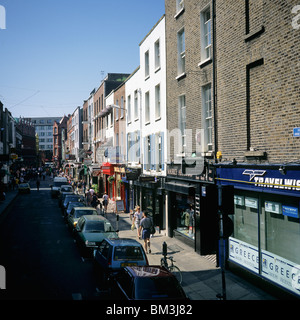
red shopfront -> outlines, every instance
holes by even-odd
[[[108,194],[109,198],[114,199],[115,197],[115,189],[114,185],[115,183],[114,178],[115,180],[114,173],[114,169],[115,165],[108,162],[107,163],[103,163],[101,168],[103,175],[104,191]]]

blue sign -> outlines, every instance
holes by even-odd
[[[300,196],[300,166],[296,167],[292,170],[288,170],[283,174],[280,173],[279,169],[269,168],[268,166],[246,167],[238,167],[220,166],[217,170],[216,180],[218,184],[225,185],[232,185],[238,188],[260,192],[275,193],[287,195]]]
[[[282,211],[283,215],[288,216],[293,218],[297,218],[299,217],[298,208],[296,207],[287,206],[283,205],[282,207]]]
[[[300,128],[294,128],[293,131],[293,136],[296,137],[300,137]]]

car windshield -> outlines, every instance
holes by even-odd
[[[181,299],[185,298],[185,294],[184,294],[183,290],[177,280],[171,277],[146,277],[142,278],[137,278],[135,284],[135,295],[136,299],[175,299],[181,298]]]
[[[20,184],[19,187],[24,188],[28,187],[30,185],[26,184]]]
[[[84,215],[93,215],[94,213],[94,211],[92,210],[76,210],[75,213],[74,217],[77,218],[79,218]]]
[[[76,195],[75,197],[65,196],[65,201],[64,199],[66,205],[68,202],[74,202],[78,200],[78,198]]]
[[[123,261],[132,260],[144,260],[144,257],[142,252],[141,247],[137,246],[119,246],[114,248],[114,260],[119,260]]]
[[[72,191],[72,187],[62,187],[61,190],[61,192],[68,192]]]
[[[114,232],[114,230],[110,223],[105,221],[88,221],[85,225],[85,232],[89,233],[98,232]]]
[[[62,181],[64,182],[54,182],[54,186],[57,187],[59,187],[66,184],[66,181]]]
[[[70,210],[74,207],[83,207],[85,206],[83,202],[69,202],[67,207],[68,209],[69,210]]]

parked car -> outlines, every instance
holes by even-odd
[[[188,298],[180,284],[174,275],[163,267],[159,266],[135,266],[133,267],[124,267],[121,271],[111,278],[110,289],[111,287],[111,293],[114,299],[135,300],[188,300]]]
[[[69,215],[70,214],[72,209],[75,207],[86,207],[85,203],[83,202],[76,201],[74,202],[70,201],[72,202],[68,202],[68,204],[64,211],[64,218],[67,219]]]
[[[100,279],[104,284],[112,273],[120,271],[123,267],[130,266],[148,266],[148,260],[143,247],[139,242],[133,239],[120,238],[118,239],[104,239],[96,250],[94,250],[94,263],[95,271],[100,278]]]
[[[60,193],[65,193],[72,194],[74,193],[73,190],[72,186],[68,184],[69,185],[62,185],[60,188]]]
[[[51,196],[54,197],[58,197],[58,196],[60,192],[60,187],[63,185],[67,185],[68,183],[68,182],[67,178],[63,177],[55,177],[52,184],[49,185],[51,189]]]
[[[108,220],[102,216],[96,215],[83,215],[78,221],[75,230],[75,238],[78,245],[82,251],[90,256],[95,248],[97,248],[103,239],[108,238],[115,238],[119,236],[112,226],[109,220]]]
[[[89,207],[82,207],[78,206],[80,207],[74,207],[71,211],[67,218],[67,223],[70,229],[70,230],[74,231],[74,229],[75,229],[79,219],[80,218],[84,215],[97,215],[97,211],[95,208]]]
[[[18,192],[21,193],[29,193],[31,192],[30,185],[27,183],[22,183],[20,184],[19,184],[18,188]]]
[[[63,212],[64,212],[64,211],[67,206],[69,202],[79,201],[83,201],[83,200],[82,196],[75,194],[66,194],[65,196],[64,194],[63,200],[61,204],[61,208]]]

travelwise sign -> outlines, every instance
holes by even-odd
[[[233,185],[237,187],[241,187],[249,189],[249,190],[261,192],[282,193],[293,195],[300,195],[300,170],[282,170],[282,174],[279,169],[263,169],[235,168],[223,167],[217,169],[217,175],[216,179],[220,184],[227,185]]]

